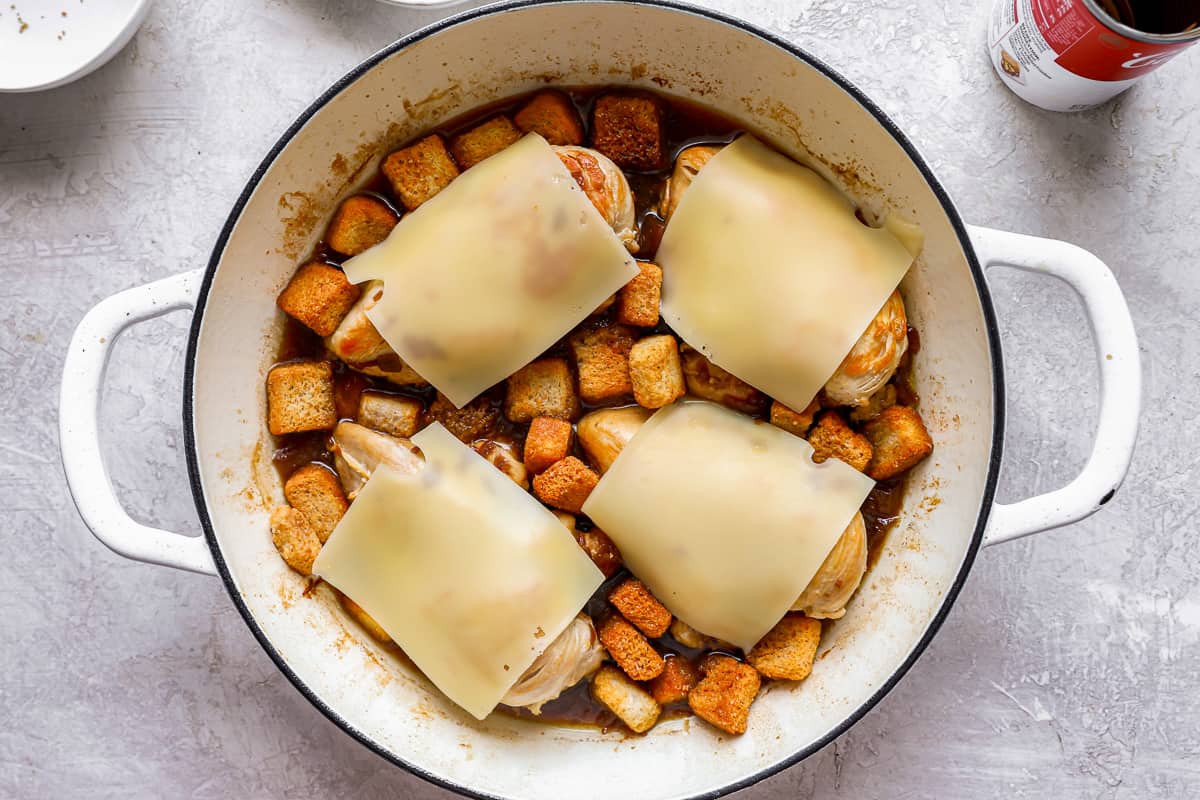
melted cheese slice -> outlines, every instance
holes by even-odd
[[[656,259],[664,271],[662,316],[682,338],[718,365],[794,409],[804,409],[838,367],[909,268],[915,255],[887,228],[871,228],[857,221],[852,204],[815,172],[762,145],[751,136],[743,136],[714,156],[695,177],[667,226]]]
[[[586,501],[582,510],[617,543],[627,565],[674,614],[696,629],[748,650],[778,622],[806,587],[875,483],[841,461],[812,462],[813,449],[806,441],[780,429],[712,403],[692,401],[661,408],[627,444]]]
[[[426,464],[417,474],[403,475],[382,464],[372,475],[322,549],[312,569],[369,613],[423,672],[448,697],[478,719],[484,719],[541,652],[563,631],[603,581],[603,576],[555,516],[501,472],[435,422],[411,439],[422,450]]]
[[[353,283],[382,279],[385,285],[383,298],[366,314],[397,355],[460,407],[538,356],[590,314],[599,304],[639,273],[631,256],[543,138],[532,134],[463,173],[441,192],[401,220],[385,241],[344,263],[345,272]]]

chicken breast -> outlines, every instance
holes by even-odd
[[[605,651],[599,642],[591,617],[581,612],[531,665],[500,702],[508,706],[529,708],[534,714],[540,714],[542,706],[596,671],[604,660]]]
[[[862,406],[868,403],[872,395],[892,378],[908,348],[906,311],[900,292],[895,290],[863,333],[825,386],[826,395],[836,405]]]
[[[817,619],[840,619],[845,613],[845,607],[860,584],[866,570],[868,551],[865,522],[861,512],[857,512],[824,561],[816,574],[792,606],[792,611],[802,611],[809,617]]]
[[[637,230],[635,224],[635,207],[632,193],[625,177],[616,164],[596,150],[575,146],[554,146],[553,150],[592,203],[612,228],[630,252],[637,252]]]
[[[624,447],[651,415],[650,411],[639,406],[630,406],[624,408],[602,409],[589,413],[579,420],[576,426],[578,441],[588,458],[602,475],[608,469]]]
[[[400,385],[412,385],[425,383],[424,379],[400,359],[380,334],[366,314],[383,298],[384,284],[376,279],[363,285],[359,300],[352,306],[333,333],[325,341],[327,349],[351,368],[362,373],[383,378]]]
[[[697,145],[681,150],[676,159],[672,173],[666,185],[661,203],[661,212],[664,219],[669,221],[684,194],[702,167],[720,150],[722,146],[704,145]]]
[[[348,498],[353,500],[379,464],[385,464],[403,473],[412,474],[418,471],[423,463],[411,441],[379,432],[355,423],[345,421],[338,424],[332,436],[336,470]]]

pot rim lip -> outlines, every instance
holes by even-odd
[[[412,774],[449,791],[478,800],[510,800],[507,796],[469,787],[425,769],[386,748],[350,722],[306,685],[272,644],[241,597],[215,535],[202,484],[196,444],[193,391],[200,330],[214,275],[236,224],[263,176],[302,127],[335,97],[384,60],[414,44],[456,26],[501,13],[543,5],[621,5],[662,9],[701,17],[772,44],[820,73],[847,93],[876,119],[911,159],[937,199],[954,230],[965,255],[980,300],[992,371],[993,398],[992,442],[979,514],[965,556],[934,617],[911,651],[882,686],[821,738],[752,774],[689,796],[688,800],[713,800],[757,783],[805,760],[854,726],[893,689],[917,661],[944,623],[962,588],[979,551],[995,495],[1003,447],[1005,413],[1004,376],[998,324],[988,286],[965,225],[953,201],[911,141],[874,101],[838,72],[797,45],[737,17],[677,0],[504,0],[447,17],[405,35],[370,56],[343,75],[306,108],[280,136],[248,180],[220,231],[200,285],[187,343],[183,389],[183,426],[189,482],[204,536],[221,579],[233,603],[261,647],[290,682],[322,714],[371,751]]]

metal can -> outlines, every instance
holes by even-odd
[[[1135,0],[995,0],[987,38],[993,64],[1002,81],[1022,99],[1047,110],[1074,111],[1099,105],[1133,85],[1142,76],[1160,66],[1200,39],[1200,2],[1146,2],[1144,12]]]

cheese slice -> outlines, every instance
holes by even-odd
[[[717,153],[695,177],[667,225],[656,259],[664,271],[661,315],[683,339],[718,365],[792,408],[804,409],[834,372],[900,281],[915,257],[888,228],[872,228],[857,221],[852,204],[815,172],[762,145],[751,136],[743,136]],[[908,242],[919,242],[919,232],[909,231]]]
[[[689,401],[659,409],[624,448],[584,504],[583,511],[615,541],[631,571],[679,618],[698,630],[748,650],[781,619],[809,583],[875,483],[839,460],[814,463],[808,442],[771,425],[708,402]]]
[[[444,694],[478,719],[485,718],[535,659],[562,632],[604,580],[600,572],[554,515],[488,462],[434,422],[411,439],[423,452],[425,464],[416,474],[401,474],[385,464],[376,469],[320,552],[312,571],[362,606]]]
[[[618,237],[581,190],[550,146],[539,135],[531,134],[466,171],[432,199],[402,219],[384,242],[343,263],[351,282],[384,281],[383,298],[366,314],[400,359],[460,407],[543,353],[639,271]]]

